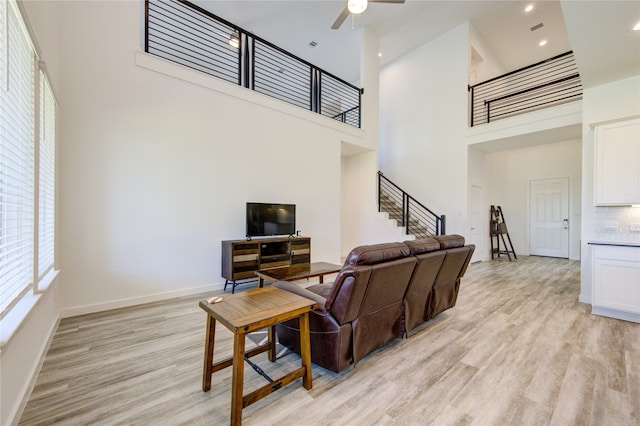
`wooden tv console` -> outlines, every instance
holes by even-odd
[[[225,292],[228,283],[232,281],[232,293],[234,293],[238,280],[255,279],[258,271],[270,269],[287,267],[304,269],[310,266],[310,238],[304,237],[278,237],[276,238],[266,238],[247,240],[230,240],[222,241],[222,275],[225,280]]]

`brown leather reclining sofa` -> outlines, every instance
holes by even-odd
[[[274,286],[299,294],[317,302],[318,308],[310,312],[312,362],[334,372],[339,372],[395,338],[406,336],[416,327],[455,305],[460,283],[475,249],[475,245],[465,245],[463,236],[447,235],[418,240],[355,247],[347,257],[344,265],[333,283],[318,284],[305,288],[292,282],[275,282]],[[280,343],[300,354],[299,324],[296,318],[276,326],[277,335]]]

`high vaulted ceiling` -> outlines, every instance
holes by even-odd
[[[330,30],[331,26],[346,4],[346,0],[244,1],[194,0],[196,4],[229,21],[350,82],[359,80],[361,27],[366,25],[380,37],[381,65],[388,63],[468,20],[493,51],[506,72],[573,49],[586,87],[619,78],[640,74],[640,31],[632,31],[631,27],[640,20],[640,1],[590,1],[583,0],[547,1],[438,1],[408,0],[403,4],[370,3],[364,14],[348,18],[339,30]],[[528,13],[523,10],[527,4],[534,4],[534,10]],[[537,45],[543,38],[548,42],[543,48]],[[315,47],[308,46],[311,41],[318,43]]]

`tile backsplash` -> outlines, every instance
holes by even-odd
[[[596,239],[611,241],[640,242],[640,207],[596,207],[595,218],[595,233]]]

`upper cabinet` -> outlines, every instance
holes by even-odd
[[[599,206],[640,204],[640,118],[601,125],[595,127],[595,204]]]

